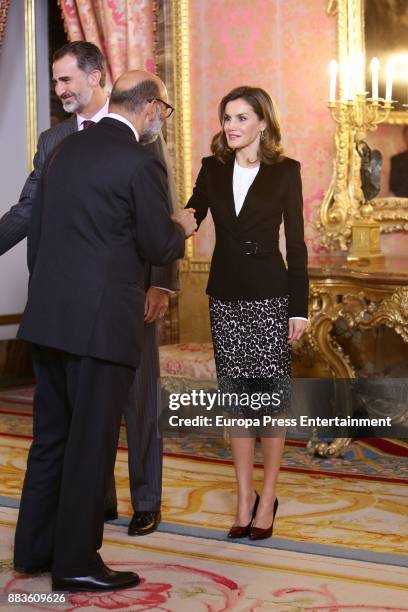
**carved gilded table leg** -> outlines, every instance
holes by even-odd
[[[365,278],[353,279],[335,278],[336,275],[329,275],[325,279],[322,273],[319,279],[312,282],[310,289],[310,322],[308,332],[308,339],[311,346],[326,363],[334,378],[351,379],[356,377],[356,371],[349,357],[331,334],[335,323],[340,317],[349,328],[371,329],[380,325],[385,325],[393,329],[408,343],[408,290],[406,286],[387,285],[376,282],[370,283]],[[320,441],[315,430],[308,444],[308,450],[323,457],[341,455],[351,442],[352,438],[336,438],[330,443]],[[348,399],[344,398],[346,410]]]

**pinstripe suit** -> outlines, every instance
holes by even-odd
[[[162,441],[157,432],[157,384],[159,376],[158,346],[156,324],[152,323],[144,326],[144,334],[141,359],[141,364],[136,371],[135,379],[128,402],[124,411],[127,429],[130,487],[133,510],[144,510],[159,511],[161,501],[162,463]],[[23,188],[19,200],[0,220],[0,256],[27,236],[31,213],[31,207],[45,161],[57,145],[67,136],[77,131],[77,120],[74,116],[40,134],[37,150],[33,161],[34,167]],[[164,267],[146,266],[146,286],[156,286],[172,290],[178,290],[178,273],[177,262]],[[105,507],[110,509],[116,506],[116,494],[113,476],[105,502]],[[163,152],[159,139],[147,147],[151,147],[159,157],[163,159]]]

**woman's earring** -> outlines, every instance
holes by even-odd
[[[265,140],[265,130],[261,130],[260,135],[261,140]]]

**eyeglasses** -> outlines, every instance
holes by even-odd
[[[161,103],[165,108],[165,118],[169,118],[171,116],[175,109],[169,104],[162,100],[163,99],[153,97],[146,100],[150,103],[154,100]]]

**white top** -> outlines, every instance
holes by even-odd
[[[233,190],[236,214],[237,215],[240,213],[248,191],[254,180],[259,170],[260,165],[250,168],[246,168],[239,165],[235,159],[233,177]]]
[[[78,114],[77,115],[78,131],[84,130],[83,126],[83,122],[87,120],[90,120],[96,123],[98,122],[108,114],[109,99],[107,98],[105,103],[103,107],[92,117],[88,119]]]

